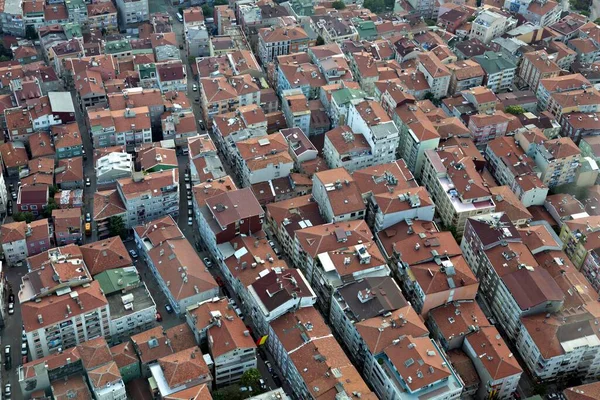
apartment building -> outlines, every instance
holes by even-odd
[[[190,177],[192,184],[196,184],[207,181],[220,179],[226,176],[223,165],[217,154],[217,149],[214,143],[208,134],[203,135],[199,135],[189,138],[187,144],[190,169]]]
[[[307,51],[310,40],[303,28],[299,27],[286,27],[272,26],[268,28],[261,28],[258,32],[258,55],[263,65],[275,60],[278,56]]]
[[[258,334],[263,335],[268,333],[270,323],[285,314],[304,307],[312,307],[317,300],[317,296],[300,270],[294,269],[288,269],[282,270],[278,270],[273,270],[261,276],[253,283],[247,287],[249,303],[244,306],[250,311],[249,316],[254,322]]]
[[[110,313],[108,303],[97,282],[93,281],[86,287],[80,287],[65,294],[45,297],[38,302],[27,302],[21,305],[24,317],[23,323],[32,359],[37,359],[66,349],[100,336],[105,336],[109,334],[109,325]]]
[[[292,158],[288,152],[288,145],[282,133],[278,132],[265,137],[253,138],[236,142],[235,165],[242,183],[245,187],[262,182],[267,182],[274,179],[288,177],[294,167],[294,163]]]
[[[500,36],[506,32],[517,26],[517,20],[511,17],[507,17],[491,10],[486,9],[480,12],[472,23],[469,35],[471,39],[475,38],[486,44],[488,44],[494,39]]]
[[[64,209],[56,209],[52,210],[52,219],[54,227],[54,236],[56,245],[60,246],[72,243],[82,243],[83,239],[83,229],[82,208],[66,208]]]
[[[599,262],[595,249],[599,247],[597,238],[595,235],[600,229],[600,218],[597,216],[587,216],[589,217],[575,219],[564,223],[561,228],[560,239],[564,244],[564,252],[579,271],[585,264],[587,270],[594,271]]]
[[[349,172],[342,168],[339,168],[315,173],[313,176],[313,188],[312,193],[315,200],[319,205],[321,213],[326,221],[331,222],[350,221],[348,220],[362,219],[365,215],[366,208],[357,186]]]
[[[93,108],[88,109],[87,118],[95,148],[125,145],[131,148],[144,143],[152,143],[151,121],[148,106],[143,106],[130,109],[116,110]]]
[[[310,136],[311,110],[308,107],[308,102],[307,98],[301,89],[289,89],[281,93],[282,103],[282,111],[284,115],[287,127],[290,128],[298,128],[305,132]]]
[[[562,8],[559,3],[552,1],[543,1],[537,0],[531,1],[505,0],[504,4],[504,8],[521,15],[528,21],[537,26],[546,27],[554,24],[558,22],[561,16]]]
[[[472,158],[466,156],[462,149],[458,145],[438,150],[426,150],[422,175],[422,180],[436,205],[444,226],[456,228],[457,235],[462,236],[466,219],[472,216],[490,213],[494,211],[495,205],[488,187],[477,170]]]
[[[120,25],[125,26],[142,22],[149,20],[149,9],[147,0],[117,0],[116,4],[120,17]]]
[[[111,313],[110,320],[110,334],[106,339],[113,343],[120,343],[133,335],[153,327],[156,319],[157,307],[146,285],[141,280],[136,268],[128,265],[127,267],[109,269],[99,273],[94,278],[98,282],[108,301]]]
[[[369,278],[349,283],[335,292],[331,306],[331,325],[341,341],[352,355],[356,365],[362,367],[363,376],[373,386],[379,398],[402,399],[414,399],[424,396],[434,399],[444,399],[459,398],[462,390],[462,382],[449,363],[443,364],[445,356],[434,341],[427,337],[429,333],[419,316],[404,298],[400,289],[391,277]],[[409,352],[420,348],[425,355],[421,357],[414,354],[396,354],[400,349]],[[438,367],[428,368],[433,361],[433,357],[440,357]],[[416,362],[422,359],[424,363]],[[437,374],[442,376],[431,377]]]
[[[170,60],[156,64],[156,73],[158,90],[159,88],[162,94],[170,91],[183,92],[187,92],[187,77],[186,66],[179,60]]]
[[[493,114],[478,114],[472,115],[469,119],[468,128],[471,133],[471,138],[476,145],[484,145],[498,137],[504,137],[507,131],[510,119],[506,114],[501,111],[497,111]]]
[[[395,108],[392,117],[394,121],[399,128],[399,137],[398,152],[400,157],[405,160],[408,168],[413,174],[417,178],[421,177],[426,150],[436,150],[440,141],[440,135],[431,121],[417,105],[413,104],[402,104]]]
[[[187,307],[212,298],[218,295],[219,287],[196,252],[193,246],[184,236],[171,216],[168,216],[152,220],[146,224],[138,226],[133,230],[137,246],[141,252],[175,312],[183,314]]]
[[[544,111],[550,109],[551,99],[551,95],[555,93],[571,92],[575,91],[584,90],[592,87],[591,83],[582,75],[578,73],[574,74],[571,74],[540,80],[536,94],[538,101],[538,110]]]
[[[286,380],[297,397],[305,399],[316,399],[323,396],[340,397],[346,397],[353,396],[358,397],[371,398],[375,396],[370,390],[344,352],[319,313],[314,307],[304,307],[286,314],[271,323],[267,343],[269,349],[281,373],[282,378]]]
[[[521,80],[528,85],[531,91],[537,92],[539,83],[541,79],[545,79],[557,77],[562,69],[554,61],[555,57],[548,54],[546,51],[542,50],[523,54],[521,65],[520,64],[518,75]]]
[[[549,189],[538,177],[533,168],[534,162],[523,150],[516,142],[515,138],[505,137],[500,137],[491,141],[486,148],[485,153],[486,160],[488,161],[488,169],[501,185],[509,186],[526,208],[534,205],[543,205]],[[519,136],[519,143],[523,146],[524,137],[522,141]]]
[[[131,178],[134,170],[132,157],[130,154],[122,152],[111,152],[97,159],[95,167],[96,177],[96,183],[100,185],[114,184],[117,180],[124,178]]]
[[[446,96],[447,95],[452,73],[448,69],[433,52],[425,52],[423,53],[419,53],[417,57],[417,70],[423,73],[430,87],[430,92],[438,99]]]
[[[544,184],[550,188],[574,182],[577,171],[580,167],[581,155],[581,151],[570,138],[564,137],[545,141],[535,146],[533,156],[536,165],[541,172],[541,179]]]
[[[213,118],[217,115],[226,113],[233,112],[240,106],[246,106],[254,104],[260,105],[260,89],[249,74],[232,77],[228,79],[224,77],[220,76],[209,78],[200,78],[200,92],[204,118],[208,123],[212,123]]]
[[[471,58],[482,67],[485,73],[484,84],[490,89],[496,93],[507,90],[511,88],[517,71],[517,65],[499,53],[487,51],[482,55],[478,55]]]
[[[194,211],[199,231],[203,240],[204,244],[217,259],[225,259],[220,254],[219,245],[229,243],[237,236],[243,234],[248,235],[261,230],[264,216],[264,211],[250,188],[239,189],[230,184],[228,188],[224,187],[209,194],[199,193],[194,198]]]
[[[467,60],[458,61],[454,63],[446,64],[446,68],[451,72],[450,82],[448,88],[448,95],[453,96],[455,93],[475,87],[481,86],[485,77],[485,73],[482,67],[475,61],[469,59]]]
[[[199,344],[207,343],[214,364],[215,382],[221,385],[231,384],[239,381],[245,371],[252,368],[256,368],[257,362],[256,345],[243,322],[234,311],[234,307],[227,297],[215,300],[207,301],[197,305],[189,307],[186,312],[186,319]]]
[[[515,340],[519,334],[522,317],[544,313],[552,313],[561,309],[565,298],[562,291],[547,270],[539,266],[532,253],[523,242],[519,233],[505,214],[494,213],[483,216],[469,218],[461,245],[461,249],[473,272],[480,281],[480,298],[485,300],[494,316],[501,325],[509,338]]]
[[[541,80],[536,95],[539,99],[538,110],[548,110],[557,120],[561,120],[562,115],[573,112],[592,113],[596,112],[600,110],[600,93],[593,87],[589,81],[580,74],[572,74]]]
[[[125,208],[127,210],[126,214],[125,223],[127,227],[133,227],[166,215],[172,215],[177,216],[179,212],[179,176],[177,168],[169,170],[145,174],[135,172],[131,178],[125,178],[117,180],[117,190]]]

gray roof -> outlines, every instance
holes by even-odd
[[[398,130],[396,126],[391,120],[387,122],[383,123],[377,125],[371,126],[371,131],[374,137],[378,139],[383,139],[398,134]]]
[[[493,52],[487,51],[482,55],[473,57],[473,60],[480,64],[481,66],[487,74],[495,74],[505,70],[516,69],[516,65],[505,57],[500,53]]]
[[[347,311],[358,321],[366,320],[383,314],[390,311],[394,311],[400,309],[408,304],[399,287],[391,277],[370,277],[348,284],[337,291],[337,294],[341,297],[348,307]],[[364,303],[360,300],[358,295],[360,291],[364,291],[368,288],[373,297]]]

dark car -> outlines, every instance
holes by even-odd
[[[9,298],[9,303],[11,302],[15,302],[14,301],[15,298],[13,293],[10,293]]]
[[[165,310],[170,314],[173,313],[173,309],[170,304],[166,304],[165,306]]]
[[[10,356],[6,357],[5,356],[5,360],[4,364],[5,370],[10,370],[12,367],[12,360]]]

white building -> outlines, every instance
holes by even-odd
[[[127,153],[116,152],[112,152],[100,158],[96,161],[96,183],[100,185],[105,184],[113,183],[122,178],[130,178],[134,170],[133,166],[132,155]]]
[[[87,372],[88,380],[90,384],[95,400],[127,400],[127,395],[124,382],[123,382],[119,368],[115,361],[111,361],[88,371]]]
[[[417,59],[417,70],[423,73],[430,87],[430,91],[434,96],[434,97],[439,99],[445,97],[447,94],[452,74],[449,70],[439,59],[433,52],[426,52],[422,53],[419,53]]]
[[[473,22],[469,36],[478,39],[483,43],[488,44],[494,39],[500,36],[517,25],[517,20],[511,17],[507,17],[487,9],[479,13]]]
[[[441,217],[443,224],[448,227],[455,227],[457,235],[462,236],[465,223],[468,217],[493,212],[495,208],[491,192],[476,169],[472,158],[465,155],[460,147],[452,146],[439,150],[426,150],[423,171],[421,176],[424,184],[431,196]]]
[[[234,310],[234,306],[227,297],[221,298],[216,298],[188,308],[186,312],[186,320],[199,344],[207,343],[210,351],[210,355],[214,363],[215,381],[218,385],[232,384],[238,381],[246,370],[256,367],[256,345],[244,323],[237,315]]]
[[[26,240],[26,224],[19,222],[14,222],[1,225],[0,228],[0,238],[3,253],[8,264],[12,266],[21,261],[25,260],[28,255],[28,250]]]
[[[246,305],[251,313],[250,315],[259,334],[267,334],[269,323],[289,312],[300,308],[313,306],[316,302],[317,296],[300,270],[294,269],[289,269],[285,270],[271,271],[263,275],[247,288],[250,304]]]
[[[119,19],[122,25],[127,25],[134,24],[149,20],[149,9],[147,0],[117,0],[116,3],[120,18]]]
[[[97,337],[109,335],[110,312],[107,300],[96,281],[92,281],[89,286],[76,288],[76,290],[65,291],[59,295],[54,295],[44,298],[39,301],[30,301],[21,305],[24,328],[32,359],[36,359],[59,352],[67,348],[75,346]]]
[[[342,168],[339,168],[315,173],[313,176],[313,188],[312,193],[315,200],[319,205],[320,211],[324,219],[329,222],[336,222],[363,219],[365,215],[366,208],[357,186],[349,172]]]
[[[177,216],[179,212],[179,172],[177,168],[163,171],[145,174],[139,173],[134,173],[132,178],[124,178],[117,181],[117,189],[123,203],[127,211],[125,225],[130,228],[142,224],[154,219],[167,215],[172,215]]]
[[[7,213],[8,193],[4,177],[4,171],[0,169],[0,222],[3,222],[5,217]]]

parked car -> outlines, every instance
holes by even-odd
[[[21,355],[24,356],[26,356],[28,352],[27,343],[25,342],[26,343],[22,343],[21,351]]]
[[[27,364],[28,360],[28,356],[27,355],[23,355],[25,356],[22,356],[22,365]]]
[[[193,84],[192,89],[195,93],[198,89],[197,85],[195,84]]]
[[[5,357],[4,365],[5,369],[6,370],[10,370],[12,367],[12,360],[10,355],[9,355]]]
[[[165,310],[170,314],[173,313],[173,309],[170,304],[166,304],[165,306]]]
[[[138,257],[138,255],[136,251],[132,249],[128,251],[130,255],[133,259],[137,259]]]
[[[205,264],[208,268],[212,267],[212,262],[208,257],[204,257],[203,260]]]
[[[269,372],[269,373],[273,373],[273,369],[271,364],[269,360],[265,361],[265,365],[267,368]]]
[[[224,285],[224,283],[221,277],[220,276],[216,276],[215,280],[218,285],[218,286],[223,287]]]
[[[162,317],[160,313],[161,312],[156,312],[156,321],[158,322],[162,322]]]
[[[192,200],[192,194],[189,190],[187,193],[187,198],[188,200]]]
[[[5,396],[7,399],[10,398],[11,394],[11,384],[9,383],[8,382],[5,386]]]
[[[91,221],[91,215],[89,212],[85,214],[85,222],[90,223]]]
[[[87,187],[91,186],[91,181],[89,177],[87,179],[86,177],[85,184]]]
[[[244,316],[240,308],[238,307],[237,306],[234,310],[238,317],[243,320],[244,318]]]
[[[10,293],[9,296],[9,302],[14,302],[15,298],[13,293]]]
[[[185,182],[189,182],[190,180],[190,176],[187,172],[186,174],[185,172],[184,177]]]
[[[10,302],[8,306],[8,314],[10,315],[14,314],[14,302]]]
[[[193,225],[193,217],[189,216],[191,217],[188,217],[188,225],[191,226]]]
[[[4,351],[5,357],[10,356],[11,352],[11,345],[6,345],[4,349]]]
[[[193,204],[191,200],[188,200],[187,202],[188,208],[192,208],[193,206]]]
[[[259,383],[260,387],[262,390],[266,390],[267,388],[265,381],[261,378],[260,380],[259,378]]]
[[[11,196],[13,200],[17,200],[17,196],[16,192],[13,192],[12,191]]]
[[[199,125],[201,130],[206,130],[206,127],[203,121],[201,120],[199,120]]]

